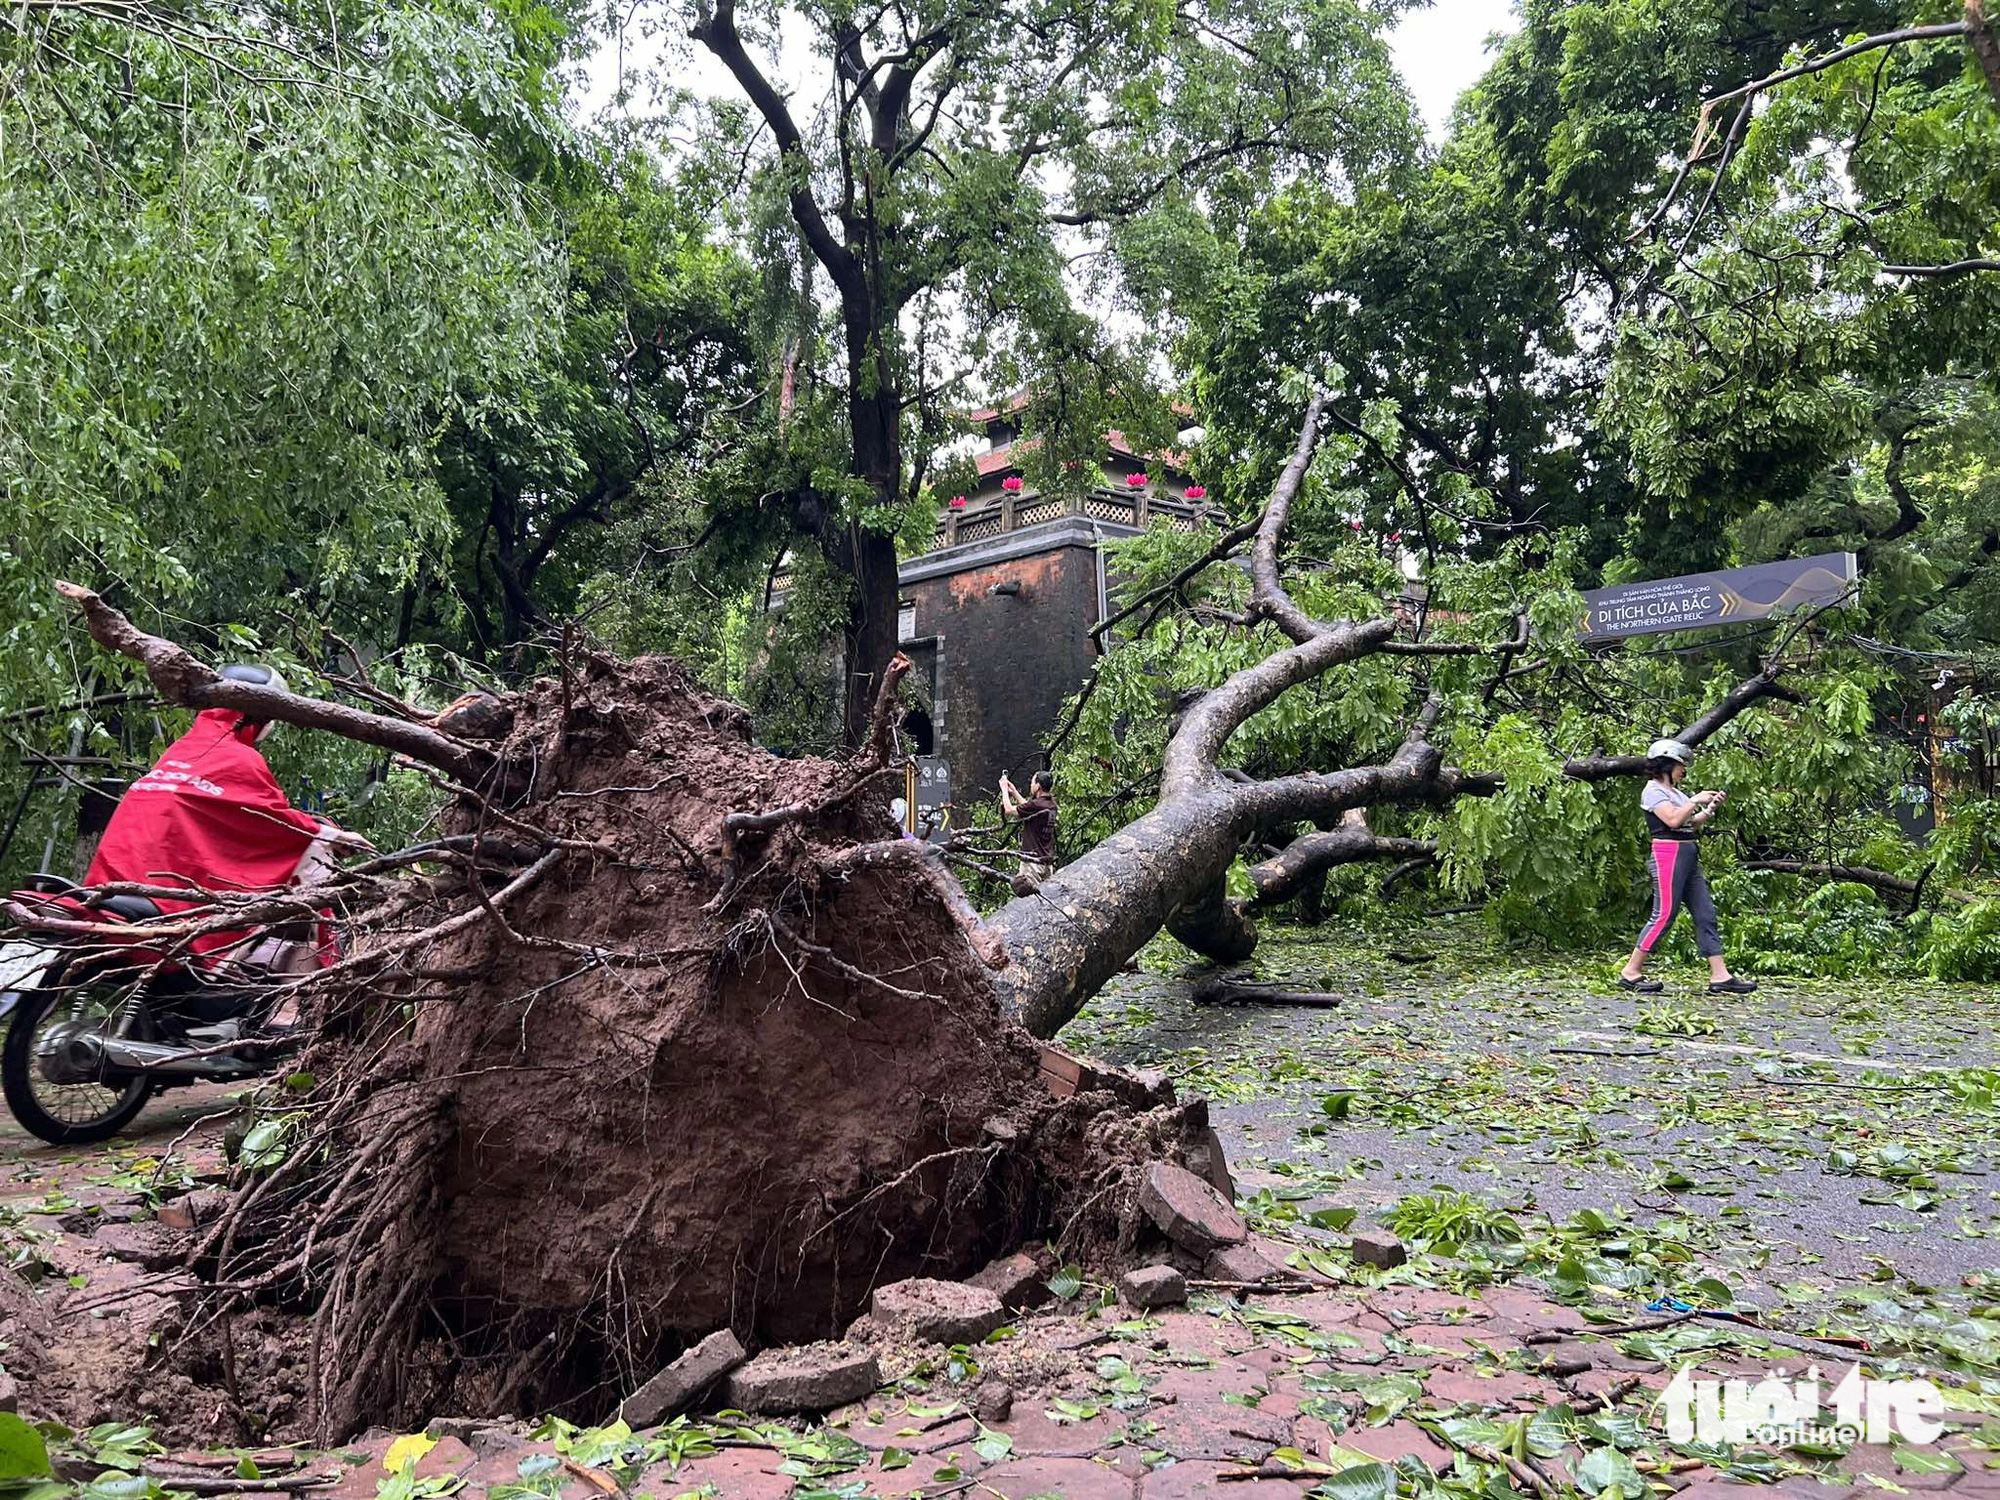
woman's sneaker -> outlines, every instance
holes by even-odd
[[[1757,991],[1758,987],[1757,982],[1738,976],[1733,976],[1729,979],[1719,982],[1711,981],[1708,986],[1708,994],[1749,994]]]
[[[1622,990],[1649,994],[1661,992],[1664,988],[1663,982],[1645,977],[1633,979],[1620,974],[1617,978],[1617,985]]]

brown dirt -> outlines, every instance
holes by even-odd
[[[727,1324],[754,1346],[837,1335],[878,1283],[914,1275],[959,1276],[1031,1237],[1084,1260],[1133,1238],[1128,1168],[1192,1144],[1178,1110],[1139,1116],[1105,1093],[1054,1102],[1038,1079],[1034,1042],[1003,1019],[981,963],[945,902],[917,872],[894,863],[835,877],[826,864],[840,849],[895,837],[884,781],[820,814],[743,843],[736,883],[724,878],[724,815],[824,799],[853,779],[840,763],[781,759],[753,746],[742,710],[700,693],[672,662],[595,660],[568,684],[544,680],[521,695],[501,774],[526,788],[507,816],[574,843],[555,870],[498,914],[487,913],[330,1001],[325,1037],[309,1057],[308,1138],[281,1169],[245,1186],[229,1224],[204,1238],[201,1263],[261,1306],[177,1344],[166,1362],[191,1411],[233,1386],[248,1440],[278,1434],[337,1439],[371,1422],[415,1423],[440,1414],[556,1410],[597,1417],[681,1346]],[[429,901],[370,934],[378,946],[481,904],[459,876],[446,872]],[[531,843],[494,809],[459,803],[444,830]],[[213,1296],[190,1320],[198,1327],[225,1305]]]

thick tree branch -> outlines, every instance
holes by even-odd
[[[1797,615],[1772,647],[1759,671],[1736,685],[1722,699],[1673,736],[1691,748],[1696,748],[1747,709],[1767,697],[1795,704],[1804,701],[1798,692],[1780,681],[1784,654],[1793,638],[1828,611],[1843,605],[1853,592],[1852,587],[1838,599]],[[1644,755],[1580,757],[1564,762],[1563,774],[1573,779],[1589,782],[1646,773]]]
[[[1823,70],[1864,52],[1908,42],[1967,35],[1970,28],[1965,21],[1905,28],[1866,37],[1817,57],[1778,71],[1707,99],[1702,106],[1703,124],[1716,106],[1737,99],[1744,99],[1792,80]]]
[[[1411,858],[1393,868],[1383,879],[1377,893],[1378,900],[1386,903],[1398,887],[1417,873],[1436,864],[1438,859],[1433,852]]]
[[[1880,268],[1884,274],[1922,278],[1948,278],[1981,272],[2000,272],[2000,259],[1972,258],[1939,265],[1885,265]]]
[[[1236,728],[1292,687],[1320,675],[1333,666],[1371,653],[1393,634],[1396,622],[1385,617],[1360,622],[1344,621],[1316,628],[1323,632],[1239,672],[1202,697],[1185,713],[1180,727],[1169,743],[1162,761],[1163,796],[1185,791],[1216,779],[1216,760]]]
[[[260,721],[271,720],[328,731],[420,760],[467,784],[477,785],[493,767],[494,757],[484,749],[457,741],[434,729],[261,685],[224,679],[177,644],[142,631],[94,592],[71,583],[57,582],[57,591],[77,607],[98,644],[141,663],[162,697],[171,703],[194,708],[230,708]]]
[[[897,720],[895,713],[903,680],[913,668],[913,663],[905,653],[898,651],[885,668],[871,714],[869,732],[862,751],[853,764],[858,771],[871,773],[887,765],[893,746]]]
[[[2000,38],[1996,36],[1985,10],[1983,0],[1964,0],[1964,12],[1969,44],[1985,78],[1996,104],[2000,106]]]
[[[1350,809],[1381,805],[1443,804],[1462,796],[1492,796],[1504,788],[1504,777],[1441,764],[1434,748],[1425,745],[1413,752],[1407,748],[1385,765],[1356,767],[1325,773],[1310,772],[1262,782],[1240,790],[1239,800],[1257,822],[1330,821]]]
[[[1281,473],[1258,527],[1249,566],[1253,584],[1253,597],[1247,613],[1249,619],[1269,618],[1297,644],[1310,641],[1323,634],[1323,627],[1298,607],[1284,587],[1280,576],[1279,545],[1288,524],[1290,510],[1310,466],[1320,435],[1320,421],[1326,405],[1326,393],[1316,391],[1309,403],[1291,459]]]
[[[1340,865],[1377,859],[1418,860],[1429,862],[1437,854],[1435,841],[1375,835],[1363,824],[1308,834],[1296,839],[1275,856],[1249,868],[1253,891],[1251,906],[1267,906],[1295,895],[1308,879]]]
[[[690,35],[709,49],[727,68],[772,131],[788,172],[795,176],[788,198],[792,212],[814,253],[846,297],[860,297],[866,293],[861,268],[852,253],[836,239],[810,186],[811,159],[802,135],[782,97],[750,57],[736,28],[735,0],[717,0],[712,8],[703,6]]]
[[[1802,702],[1801,696],[1793,689],[1779,681],[1779,668],[1775,661],[1731,689],[1722,700],[1687,725],[1673,737],[1692,748],[1700,745],[1748,708],[1768,697],[1791,703]],[[1571,779],[1589,782],[1646,774],[1646,757],[1642,754],[1574,758],[1564,762],[1563,774]]]
[[[1903,477],[1903,464],[1908,451],[1919,439],[1919,435],[1930,422],[1916,422],[1892,436],[1884,472],[1885,484],[1898,507],[1897,518],[1893,524],[1874,538],[1874,544],[1896,540],[1917,530],[1926,518]]]

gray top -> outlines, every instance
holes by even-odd
[[[1643,811],[1654,811],[1663,806],[1676,807],[1687,805],[1691,801],[1691,797],[1677,788],[1657,780],[1648,780],[1643,788],[1640,801]]]
[[[1692,802],[1690,795],[1660,780],[1648,779],[1641,792],[1640,804],[1652,836],[1655,840],[1693,840],[1696,832],[1688,821],[1675,828],[1658,816],[1659,809],[1685,806]]]

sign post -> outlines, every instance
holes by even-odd
[[[949,764],[942,756],[917,756],[909,769],[909,826],[912,832],[933,842],[943,842],[949,835],[952,795]]]
[[[1692,629],[1764,619],[1799,608],[1832,606],[1843,601],[1852,591],[1857,574],[1855,554],[1842,552],[1610,587],[1586,592],[1579,634],[1587,643],[1606,642],[1640,635]]]

